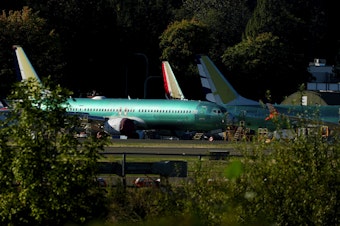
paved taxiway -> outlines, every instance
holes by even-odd
[[[172,156],[195,156],[199,157],[207,156],[211,154],[211,152],[228,152],[230,156],[241,156],[240,152],[236,151],[233,143],[224,141],[212,141],[212,142],[205,140],[170,140],[148,139],[112,139],[106,147],[105,145],[105,150],[104,155],[110,156],[111,155],[121,155],[125,154],[129,156],[130,155],[140,156],[151,155],[155,156],[160,155],[167,158],[168,155],[170,160]],[[140,177],[140,175],[128,174],[125,179],[125,183],[129,186],[133,186],[133,183],[136,178]],[[168,177],[169,182],[173,183],[177,183],[177,182],[187,178]],[[142,176],[143,177],[156,179],[160,177],[158,176],[152,175]],[[109,181],[110,180],[114,181],[113,179],[109,179],[104,176],[105,180]],[[108,182],[114,184],[117,182]],[[190,172],[187,173],[190,175]]]
[[[113,139],[105,148],[105,152],[114,154],[129,153],[139,153],[143,154],[148,153],[157,155],[158,154],[185,155],[203,155],[208,154],[215,151],[223,151],[228,152],[232,155],[240,155],[240,153],[234,149],[233,144],[225,141],[212,141],[212,142],[205,140],[167,140],[145,139],[129,139],[125,140],[119,139]]]

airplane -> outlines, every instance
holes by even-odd
[[[164,83],[165,95],[167,99],[177,99],[184,100],[186,99],[178,83],[176,78],[168,61],[162,61],[162,71]]]
[[[137,138],[137,133],[142,130],[166,130],[170,131],[176,136],[180,137],[188,131],[204,132],[209,134],[213,134],[219,132],[225,128],[225,122],[226,112],[225,108],[209,101],[188,100],[168,99],[133,99],[129,98],[125,99],[121,98],[68,98],[67,103],[65,103],[66,111],[71,114],[85,116],[90,120],[102,122],[104,131],[112,136],[115,135],[124,135],[130,138]],[[13,46],[16,57],[21,78],[26,79],[30,77],[36,78],[41,85],[41,82],[39,78],[22,47],[18,45]]]
[[[215,65],[208,56],[204,55],[197,55],[196,60],[198,70],[204,94],[205,94],[206,100],[211,102],[216,103],[227,108],[228,112],[231,116],[232,120],[232,124],[240,122],[246,122],[247,126],[248,127],[255,130],[260,127],[264,128],[269,126],[272,127],[271,122],[265,119],[268,114],[268,110],[264,104],[244,97],[237,92]]]
[[[227,80],[226,78],[207,55],[197,55],[196,57],[198,69],[203,90],[206,96],[206,100],[220,105],[226,108],[228,113],[232,115],[236,122],[246,123],[246,126],[256,131],[260,128],[267,128],[274,131],[276,127],[272,119],[280,115],[285,115],[294,122],[305,120],[315,123],[318,119],[320,123],[334,128],[339,129],[340,117],[340,105],[330,105],[322,106],[312,105],[306,106],[302,105],[265,104],[259,101],[252,100],[244,97],[237,92]]]
[[[10,111],[10,109],[8,107],[8,103],[4,100],[0,100],[0,121],[6,120],[5,119],[7,115]]]

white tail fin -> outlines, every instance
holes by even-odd
[[[201,83],[207,100],[222,105],[259,105],[259,102],[249,99],[245,98],[239,94],[237,92],[213,63],[208,56],[202,55],[197,55],[197,65],[201,80]]]
[[[164,84],[165,91],[166,93],[166,97],[170,99],[179,99],[184,100],[185,98],[183,93],[172,70],[170,64],[169,65],[168,61],[163,61],[162,64],[162,69]]]
[[[22,47],[18,45],[14,45],[13,48],[15,52],[16,56],[17,66],[17,73],[20,81],[21,80],[26,80],[30,78],[35,78],[40,84],[41,82],[41,81],[32,65],[29,60]]]

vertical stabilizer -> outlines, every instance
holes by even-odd
[[[179,99],[184,100],[185,98],[183,93],[180,87],[168,61],[163,61],[162,64],[162,71],[163,75],[164,85],[166,96],[169,99]]]
[[[197,65],[200,76],[202,86],[207,100],[218,104],[227,105],[259,105],[259,102],[242,97],[232,86],[226,79],[224,76],[214,64],[208,56],[202,55],[197,55]]]
[[[14,45],[13,48],[15,52],[16,57],[15,58],[17,63],[16,66],[18,78],[21,82],[21,80],[26,80],[30,78],[35,78],[40,84],[41,82],[35,70],[29,60],[22,47],[17,45]]]

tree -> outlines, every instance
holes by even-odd
[[[270,32],[274,35],[279,37],[288,46],[292,46],[291,51],[300,54],[304,54],[305,61],[316,58],[326,58],[330,64],[333,64],[336,52],[333,50],[338,36],[334,34],[334,25],[332,25],[334,18],[334,4],[329,1],[308,1],[298,0],[294,1],[288,0],[281,1],[263,0],[258,1],[252,17],[248,23],[244,35],[254,37],[263,32]]]
[[[335,139],[333,142],[325,141],[321,135],[321,131],[315,130],[306,136],[302,135],[298,136],[293,140],[286,140],[274,141],[269,144],[260,143],[251,147],[247,144],[242,148],[244,156],[243,163],[244,171],[242,175],[235,181],[233,189],[228,192],[232,195],[237,210],[242,206],[239,219],[251,225],[338,225],[340,222],[339,201],[338,201],[340,189],[339,182],[340,151],[338,143],[338,134],[333,134]]]
[[[53,30],[48,29],[46,22],[46,20],[38,16],[38,13],[27,7],[23,7],[21,11],[15,11],[11,10],[7,12],[3,11],[0,17],[0,27],[2,31],[2,35],[0,37],[0,41],[2,44],[0,47],[0,63],[3,67],[0,71],[0,80],[2,81],[0,85],[0,97],[5,98],[10,93],[11,85],[16,82],[16,77],[14,65],[14,60],[12,46],[15,45],[20,45],[24,47],[27,53],[30,53],[30,59],[34,65],[35,69],[42,79],[46,78],[50,74],[56,82],[61,74],[60,70],[64,67],[60,57],[61,56],[59,38],[58,34]]]
[[[287,87],[297,88],[302,83],[307,83],[309,78],[306,70],[309,62],[314,58],[328,55],[324,42],[327,31],[327,15],[324,4],[317,1],[283,1],[262,0],[258,1],[252,17],[250,19],[247,24],[244,35],[244,42],[250,39],[255,40],[264,33],[271,33],[273,36],[278,37],[284,48],[283,53],[281,48],[277,49],[276,53],[280,54],[281,62],[275,62],[275,57],[272,62],[263,63],[262,71],[259,67],[249,72],[246,76],[249,80],[258,73],[262,73],[263,69],[273,74],[280,75],[275,78],[281,77],[280,81],[285,81],[286,84],[282,85],[279,81],[276,90],[271,90],[274,95],[277,91],[276,101],[281,101],[286,96],[295,91],[291,89],[287,90]],[[243,59],[254,58],[253,55],[244,54]],[[287,67],[279,67],[283,62]],[[261,52],[265,53],[268,50],[262,49]],[[268,74],[266,81],[272,76]],[[274,86],[270,82],[269,86]],[[240,62],[242,65],[246,62]],[[249,95],[254,91],[248,93]],[[267,89],[274,88],[269,87]],[[275,65],[278,67],[273,67]]]
[[[202,23],[196,20],[183,20],[181,21],[176,21],[169,25],[167,29],[162,34],[160,37],[160,47],[162,51],[161,59],[169,61],[174,72],[187,98],[192,99],[198,99],[196,89],[192,87],[201,87],[199,79],[196,65],[194,60],[197,53],[207,52],[210,44],[209,32],[206,26]],[[185,80],[188,80],[187,86],[183,85]],[[192,93],[186,92],[187,89],[193,91]]]
[[[270,90],[273,96],[273,101],[277,102],[281,102],[284,96],[290,94],[298,89],[298,85],[306,81],[308,77],[306,71],[298,76],[292,74],[295,64],[292,59],[295,55],[291,55],[286,46],[280,39],[280,38],[270,33],[263,33],[254,38],[248,37],[238,44],[232,47],[229,47],[222,56],[222,60],[228,69],[231,77],[228,77],[243,96],[251,96],[251,99],[264,99],[266,91]]]
[[[208,54],[213,61],[220,61],[220,57],[227,47],[235,45],[242,40],[242,34],[251,15],[251,13],[247,1],[243,0],[199,0],[201,1],[193,0],[185,0],[180,10],[177,11],[177,19],[194,19],[204,23],[209,31],[209,34],[212,40],[210,44],[208,52],[197,52],[197,54],[201,53]]]
[[[1,140],[0,147],[0,179],[1,183],[0,194],[1,201],[0,208],[0,223],[8,225],[23,225],[27,224],[38,225],[63,225],[67,222],[83,223],[105,214],[105,205],[103,192],[98,186],[95,181],[97,170],[98,151],[103,150],[104,141],[89,140],[84,143],[79,143],[74,137],[72,132],[79,120],[66,114],[65,101],[70,92],[58,86],[53,87],[48,84],[47,89],[52,91],[46,92],[35,80],[31,79],[17,84],[10,97],[12,101],[12,109],[6,120],[2,123],[0,133]]]

